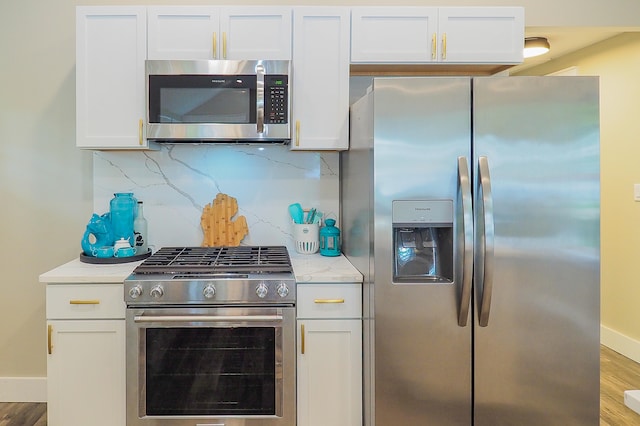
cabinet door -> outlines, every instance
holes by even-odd
[[[147,143],[143,135],[144,101],[145,85],[144,76],[146,53],[146,9],[142,7],[124,7],[77,7],[76,58],[76,143],[78,147],[100,149],[147,148]]]
[[[298,320],[298,378],[297,382],[298,392],[298,426],[362,426],[362,329],[360,320]]]
[[[221,54],[218,46],[221,35],[219,31],[219,8],[199,6],[159,6],[148,8],[148,58],[156,60],[171,59],[179,60],[184,59],[192,60],[199,59],[219,59]]]
[[[392,62],[407,63],[418,62],[422,63],[436,61],[438,56],[438,45],[437,41],[438,9],[429,7],[354,7],[351,13],[351,62],[357,63],[362,62],[381,63]]]
[[[439,9],[439,21],[438,25],[442,48],[441,60],[445,62],[466,63],[521,63],[523,59],[524,29],[524,13],[523,8],[517,7],[446,7]]]
[[[221,9],[220,29],[222,36],[222,58],[226,59],[259,60],[291,60],[291,7],[266,7],[252,6],[250,7],[230,7]]]
[[[193,6],[160,6],[149,8],[148,35],[149,39],[148,54],[149,59],[185,59],[189,60],[226,59],[287,60],[291,59],[291,9],[287,7],[219,7]]]
[[[349,77],[349,13],[347,8],[337,7],[296,7],[294,11],[293,64],[293,74],[292,94],[293,98],[292,113],[293,135],[290,149],[295,150],[341,150],[348,149]]]
[[[49,426],[113,426],[125,424],[125,320],[55,320],[48,321],[49,333],[49,353],[47,363],[47,388],[48,398],[47,413]]]

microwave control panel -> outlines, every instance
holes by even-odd
[[[288,113],[289,109],[288,104],[288,75],[265,75],[265,123],[270,124],[284,124],[288,123]]]

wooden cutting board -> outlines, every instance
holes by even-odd
[[[239,246],[241,241],[248,233],[248,228],[245,216],[239,216],[234,220],[233,218],[238,211],[237,199],[226,194],[218,193],[212,203],[207,204],[204,208],[201,218],[201,224],[204,234],[204,238],[202,246],[206,247],[221,246]]]

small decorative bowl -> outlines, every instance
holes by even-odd
[[[116,250],[114,256],[117,257],[129,257],[135,255],[136,251],[136,247],[123,247]]]

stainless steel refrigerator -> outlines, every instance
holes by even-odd
[[[382,77],[373,79],[369,92],[351,106],[351,150],[341,153],[341,225],[343,229],[343,252],[364,275],[364,406],[366,426],[529,425],[599,425],[599,212],[599,105],[597,77]]]

